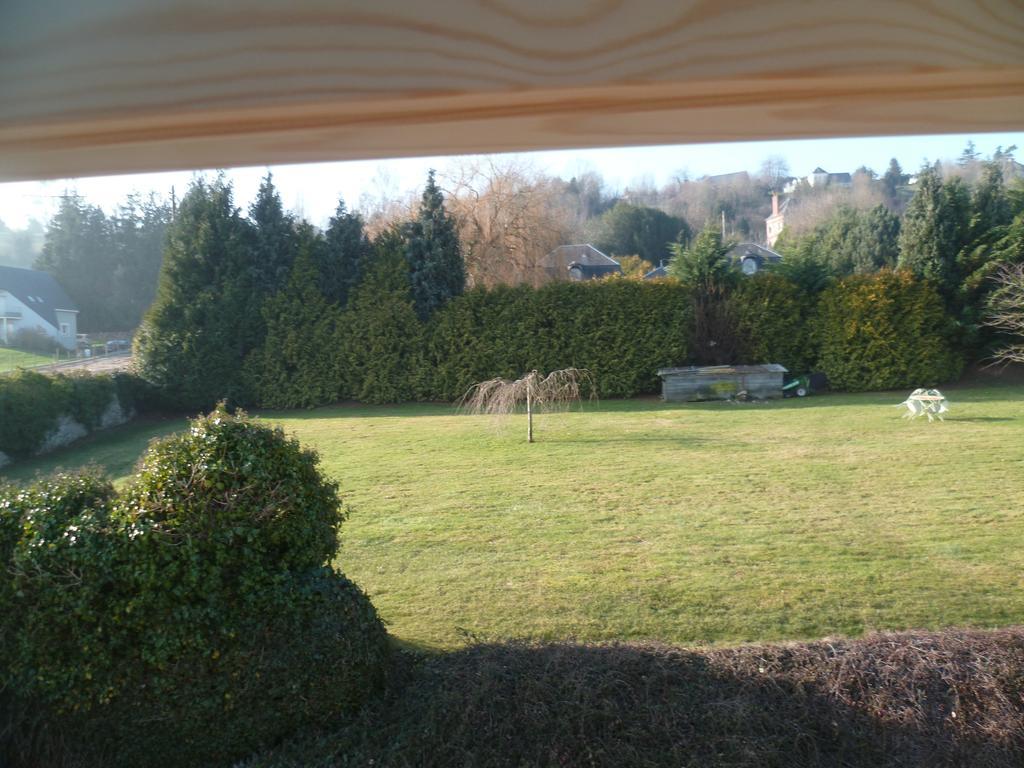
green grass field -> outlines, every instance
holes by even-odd
[[[55,356],[42,354],[4,347],[0,347],[0,373],[13,370],[20,367],[26,368],[53,363]]]
[[[526,445],[523,418],[514,417],[500,427],[486,417],[462,416],[443,406],[333,407],[301,412],[263,414],[321,452],[324,469],[339,481],[351,516],[344,526],[338,566],[366,589],[397,639],[419,647],[450,648],[478,639],[511,638],[602,640],[652,639],[683,644],[809,638],[887,628],[988,627],[1024,623],[1024,386],[951,389],[952,412],[945,423],[907,422],[893,405],[903,394],[832,395],[762,404],[663,404],[653,400],[607,401],[574,413],[539,416],[536,444]],[[133,424],[46,458],[6,468],[6,475],[22,482],[37,472],[98,462],[117,478],[124,478],[150,438],[182,427],[178,420]]]

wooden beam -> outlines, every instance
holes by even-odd
[[[1024,125],[1024,3],[953,0],[930,2],[707,2],[655,0],[459,0],[347,2],[258,0],[154,3],[143,0],[93,0],[50,8],[45,0],[7,0],[0,19],[0,180],[311,161],[560,148],[784,138],[1016,130]]]

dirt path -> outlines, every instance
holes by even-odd
[[[132,354],[127,354],[114,355],[95,358],[85,358],[73,361],[57,363],[33,368],[32,370],[41,373],[69,373],[73,372],[104,373],[112,373],[131,369],[134,359]]]

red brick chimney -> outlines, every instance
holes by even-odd
[[[779,213],[778,194],[773,189],[772,194],[772,216],[777,216]]]

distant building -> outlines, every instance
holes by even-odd
[[[853,181],[850,173],[830,173],[818,166],[807,176],[799,178],[789,178],[784,180],[783,193],[792,194],[797,191],[801,183],[805,183],[812,188],[822,188],[831,186],[848,188],[852,186]]]
[[[767,266],[782,261],[783,257],[778,253],[769,248],[754,243],[747,242],[737,244],[730,249],[729,255],[744,274],[749,275],[755,274]]]
[[[748,171],[741,171],[730,173],[710,176],[706,175],[701,177],[700,181],[709,183],[713,185],[724,185],[736,183],[749,183],[750,177]]]
[[[770,216],[766,218],[766,241],[769,248],[773,247],[784,228],[785,224],[785,217],[789,204],[790,198],[788,198],[780,204],[778,194],[772,191],[772,212]]]
[[[827,186],[831,186],[848,187],[852,186],[852,177],[850,173],[830,173],[817,166],[813,172],[806,177],[806,181],[812,188],[816,187],[819,188]]]
[[[590,244],[561,245],[546,256],[542,264],[545,271],[552,279],[581,281],[602,278],[612,274],[623,274],[620,264]]]
[[[78,308],[51,274],[39,271],[14,267],[0,266],[0,344],[12,344],[19,331],[36,330],[49,336],[66,349],[76,349]]]

